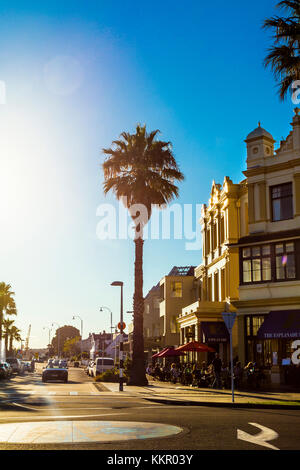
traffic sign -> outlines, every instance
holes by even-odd
[[[222,315],[224,321],[229,332],[232,330],[236,317],[236,313],[234,312],[223,312]]]
[[[118,325],[118,329],[121,330],[121,327],[122,326],[122,328],[123,331],[126,327],[126,326],[125,322],[122,322],[122,324],[123,325],[121,325],[121,322],[119,322]]]

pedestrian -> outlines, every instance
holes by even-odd
[[[248,362],[244,369],[246,373],[247,377],[247,383],[248,387],[253,388],[254,384],[254,376],[255,372],[254,363],[252,362]]]
[[[31,367],[30,368],[31,372],[34,372],[35,368],[35,362],[33,358],[32,357],[31,363]]]
[[[200,381],[198,386],[201,387],[207,387],[209,382],[208,379],[209,374],[207,368],[206,363],[207,362],[203,361],[200,370]]]
[[[192,372],[191,365],[188,363],[185,368],[184,371],[184,384],[190,386],[192,383]]]
[[[243,369],[239,360],[234,367],[234,371],[233,369],[234,375],[234,379],[235,387],[236,389],[240,389],[242,385],[243,377]]]
[[[154,370],[154,376],[157,380],[161,380],[161,370],[158,363],[157,363]]]
[[[153,374],[153,369],[151,364],[150,363],[147,367],[146,372],[149,376],[152,376]]]
[[[225,364],[222,364],[221,375],[221,381],[225,389],[229,389],[231,386],[230,380],[231,378],[230,369],[231,371],[230,367]]]
[[[201,383],[201,369],[200,364],[196,363],[197,364],[194,364],[192,373],[193,377],[193,380],[192,385],[198,387],[200,387]]]
[[[222,388],[221,376],[222,362],[220,358],[218,352],[217,354],[216,352],[215,357],[212,362],[213,368],[214,376],[213,389],[214,387],[218,388]]]
[[[171,378],[172,383],[176,384],[178,377],[178,371],[177,367],[175,363],[172,363],[170,372]]]

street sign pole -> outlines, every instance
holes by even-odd
[[[123,355],[123,283],[121,286],[121,299],[120,318],[121,327],[120,330],[120,341],[119,360],[119,376],[120,374],[119,391],[123,391],[123,370],[124,366]]]
[[[236,313],[234,312],[224,312],[222,313],[223,319],[224,321],[228,330],[230,338],[230,353],[231,373],[231,379],[232,399],[232,403],[234,403],[234,385],[233,364],[233,356],[232,335],[232,330],[236,317]]]

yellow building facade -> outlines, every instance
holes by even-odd
[[[203,247],[203,261],[195,270],[195,283],[198,297],[194,302],[184,307],[179,315],[178,322],[180,329],[180,343],[183,344],[191,340],[204,342],[215,349],[220,355],[224,362],[229,362],[229,339],[227,330],[223,321],[222,312],[236,310],[232,302],[238,300],[239,292],[239,248],[230,245],[238,242],[239,238],[247,234],[248,226],[247,186],[245,180],[235,185],[229,177],[225,177],[222,185],[213,182],[210,197],[207,205],[203,205],[202,209],[201,224]],[[238,355],[238,322],[236,322],[233,329],[233,344],[234,356]],[[198,354],[198,360],[208,359],[206,353]]]
[[[260,126],[248,135],[246,140],[247,148],[247,170],[243,172],[247,179],[248,195],[248,234],[240,237],[239,242],[231,244],[231,248],[239,248],[240,268],[239,300],[234,300],[233,304],[237,310],[239,329],[238,351],[240,359],[244,362],[253,361],[262,366],[269,377],[271,383],[291,385],[291,375],[294,371],[292,359],[296,339],[300,340],[300,119],[299,112],[296,108],[291,131],[286,139],[281,141],[278,149],[274,150],[274,140],[271,134]]]

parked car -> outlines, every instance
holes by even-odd
[[[14,373],[21,374],[25,373],[24,372],[24,366],[20,360],[16,358],[8,358],[7,357],[6,362],[10,364]]]
[[[68,370],[65,368],[61,368],[60,366],[54,365],[48,365],[47,367],[43,369],[42,377],[42,381],[45,382],[52,380],[58,381],[62,381],[66,383],[68,382]]]
[[[0,365],[0,379],[5,379],[9,377],[8,373],[8,369],[7,368],[3,362],[1,362]]]
[[[59,367],[64,368],[68,368],[68,365],[66,360],[60,360],[59,363]]]
[[[12,376],[13,372],[12,368],[10,364],[6,362],[1,363],[4,364],[5,368],[7,369],[8,377],[9,379]]]
[[[114,366],[114,360],[113,358],[105,357],[98,357],[93,365],[92,370],[92,376],[95,377],[100,374],[104,372],[113,368]]]
[[[21,361],[22,366],[23,364],[24,370],[25,371],[30,372],[31,370],[31,366],[30,362],[26,361]]]

